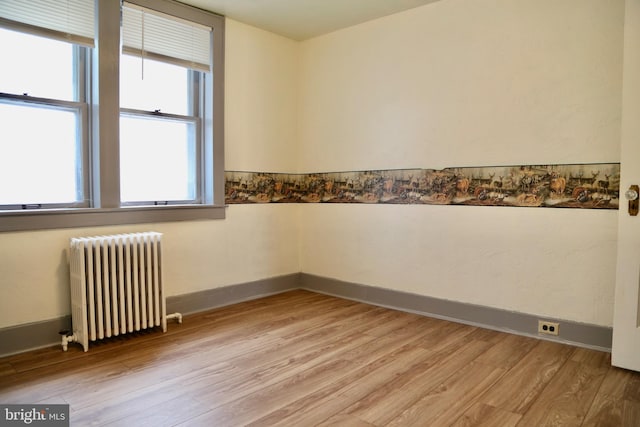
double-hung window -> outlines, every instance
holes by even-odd
[[[0,0],[0,51],[4,57],[0,71],[0,231],[27,229],[106,225],[182,220],[224,218],[224,154],[223,131],[224,18],[169,0]]]
[[[202,192],[207,185],[206,178],[200,171],[208,169],[203,163],[203,148],[205,113],[204,101],[207,88],[206,74],[211,70],[211,28],[187,21],[156,11],[125,2],[123,9],[123,53],[120,59],[120,180],[121,200],[124,205],[152,204],[157,205],[201,203],[207,196]]]
[[[90,58],[93,42],[93,6],[91,1],[75,1],[67,8],[61,9],[55,1],[42,1],[35,10],[29,2],[3,0],[0,4],[0,43],[3,60],[0,69],[0,210],[23,210],[49,208],[76,208],[89,206],[88,168],[89,106],[87,84],[90,73]]]

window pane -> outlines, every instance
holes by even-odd
[[[174,65],[151,60],[138,58],[128,55],[122,55],[120,65],[121,78],[120,83],[120,107],[150,111],[159,110],[164,113],[184,115],[189,115],[189,82],[188,69]]]
[[[74,202],[82,200],[81,167],[77,146],[76,131],[78,120],[78,114],[74,112],[31,106],[0,103],[0,204],[34,204]]]
[[[15,94],[26,94],[36,97],[73,101],[77,101],[74,89],[74,57],[72,44],[4,29],[0,28],[0,50],[3,60],[0,69],[0,92]]]
[[[189,123],[156,119],[122,116],[120,122],[120,147],[121,201],[125,203],[136,201],[159,201],[192,200],[196,199],[196,151],[193,136],[193,125]]]

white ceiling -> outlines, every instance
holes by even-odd
[[[438,0],[178,0],[184,3],[223,15],[235,20],[296,40],[303,40],[402,11],[431,3]]]

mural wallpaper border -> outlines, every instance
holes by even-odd
[[[496,206],[576,208],[587,209],[618,209],[620,192],[620,163],[591,163],[585,164],[532,165],[446,168],[441,170],[427,169],[399,169],[297,174],[258,172],[225,171],[225,203],[230,204],[273,203],[361,203]]]

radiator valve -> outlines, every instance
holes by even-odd
[[[71,331],[67,330],[62,330],[58,333],[61,335],[61,342],[63,350],[63,351],[67,351],[68,349],[68,343],[77,341],[76,337]]]
[[[169,320],[176,319],[179,324],[183,323],[182,322],[182,314],[178,312],[175,313],[166,315],[166,319]]]

